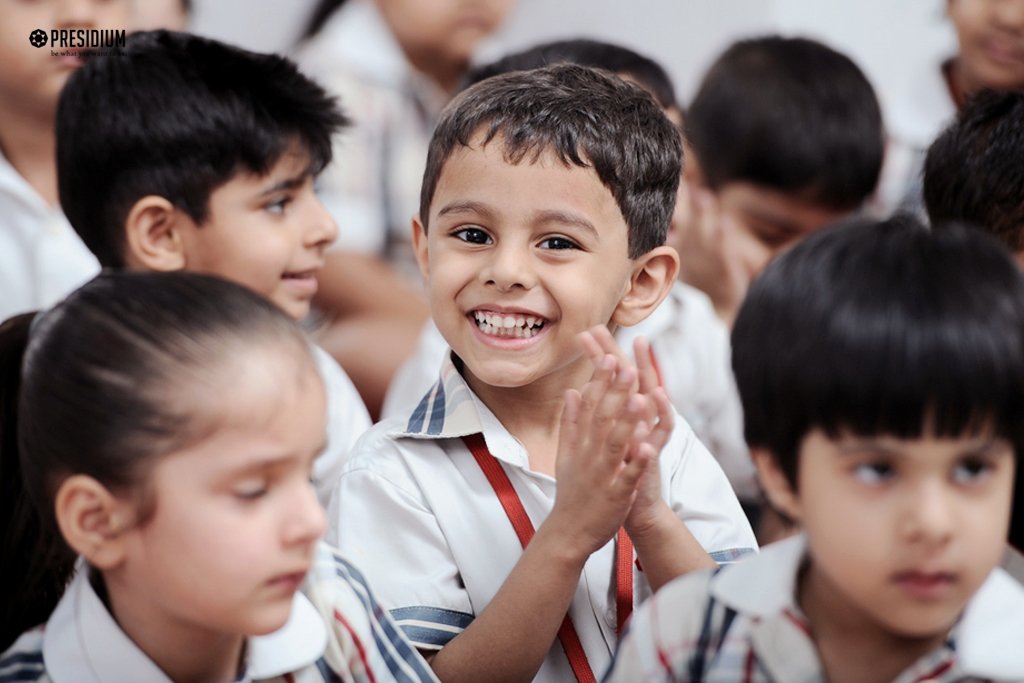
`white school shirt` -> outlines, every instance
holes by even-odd
[[[284,683],[352,683],[437,681],[432,671],[377,602],[361,573],[326,544],[319,544],[311,571],[295,596],[290,620],[280,629],[268,635],[251,637],[247,640],[244,673],[235,683],[265,682]],[[0,683],[170,683],[170,679],[118,626],[88,579],[89,570],[82,565],[46,625],[25,633],[0,658]]]
[[[634,614],[604,683],[646,683],[676,681],[712,681],[752,683],[789,683],[825,681],[809,625],[796,600],[797,577],[806,555],[806,538],[798,536],[769,545],[756,557],[713,573],[703,571],[684,576],[666,585]],[[893,683],[947,683],[975,681],[1024,682],[1024,588],[997,566],[969,602],[945,644],[928,653],[895,678]]]
[[[647,338],[655,352],[663,384],[673,405],[720,464],[740,499],[753,501],[760,498],[755,469],[744,439],[742,409],[731,366],[731,347],[728,329],[715,312],[709,298],[701,290],[677,281],[667,297],[649,317],[635,326],[617,330],[615,337],[620,347],[631,354],[633,341],[638,335]],[[382,410],[382,418],[410,415],[422,396],[436,380],[436,369],[444,359],[449,346],[432,321],[427,321],[414,353],[397,371],[387,391]]]
[[[421,185],[432,129],[448,97],[433,81],[413,68],[372,0],[350,0],[333,13],[318,33],[301,48],[296,58],[301,68],[340,99],[341,108],[354,123],[335,137],[332,162],[317,179],[318,194],[341,228],[332,248],[375,254],[397,266],[418,289],[422,281],[411,247],[411,217],[418,212]]]
[[[317,345],[311,344],[313,356],[324,383],[327,400],[326,448],[315,459],[313,467],[313,479],[318,500],[326,508],[343,467],[359,437],[371,427],[372,423],[365,405],[351,380],[333,357]]]
[[[377,424],[359,440],[331,501],[328,538],[372,577],[377,595],[417,648],[437,650],[460,633],[491,601],[522,554],[522,546],[492,488],[460,436],[482,433],[491,454],[501,462],[535,527],[539,527],[552,508],[555,496],[555,479],[530,470],[526,450],[473,393],[449,357],[442,368],[440,379],[407,420],[390,419]],[[663,495],[697,540],[717,562],[729,562],[756,551],[756,541],[742,510],[719,465],[678,415],[675,429],[660,458]],[[587,560],[569,611],[593,672],[606,668],[616,641],[614,566],[614,542],[610,542]],[[547,683],[574,679],[561,645],[554,643],[535,680]],[[634,600],[637,604],[651,593],[641,571],[635,572]]]
[[[99,272],[99,264],[74,231],[61,210],[45,201],[14,168],[4,156],[0,153],[0,321],[16,314],[50,307]]]

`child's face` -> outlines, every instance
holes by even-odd
[[[728,182],[718,189],[717,196],[723,214],[730,216],[737,229],[735,233],[736,241],[733,252],[740,261],[743,269],[751,279],[757,276],[775,256],[804,237],[846,216],[849,212],[825,208],[796,196],[746,182]]]
[[[515,4],[515,0],[376,0],[378,7],[405,51],[418,55],[431,55],[445,63],[457,63],[468,64],[479,42],[497,29]]]
[[[960,48],[959,57],[960,63],[973,87],[1006,90],[1024,87],[1024,0],[948,0],[947,11],[957,33]]]
[[[160,459],[149,476],[150,493],[156,505],[152,517],[127,532],[124,561],[119,568],[106,575],[115,611],[129,599],[131,612],[155,625],[175,624],[191,631],[254,636],[279,629],[290,616],[293,595],[309,568],[316,543],[325,529],[326,520],[310,482],[313,460],[324,447],[326,400],[321,380],[309,362],[295,363],[288,356],[290,348],[246,350],[224,368],[214,369],[213,387],[223,386],[222,396],[197,396],[194,411],[212,411],[213,433],[202,441]]]
[[[516,166],[503,160],[503,144],[499,136],[482,148],[476,135],[468,148],[454,149],[442,170],[430,207],[427,236],[417,221],[414,232],[417,256],[425,276],[432,313],[440,331],[474,377],[491,386],[521,387],[577,366],[582,358],[575,336],[596,325],[609,323],[627,289],[634,263],[628,256],[628,227],[612,195],[591,169],[565,165],[550,151],[531,164],[529,156]]]
[[[129,30],[132,26],[132,0],[0,0],[0,73],[0,100],[21,103],[39,111],[52,113],[55,109],[60,91],[69,75],[84,62],[77,56],[52,56],[50,43],[37,49],[29,42],[30,32],[40,28],[49,35],[52,29],[106,29]]]
[[[795,512],[807,533],[810,562],[801,593],[801,604],[809,614],[826,610],[832,618],[846,620],[851,628],[865,627],[895,637],[943,637],[953,625],[965,605],[1000,560],[1006,542],[1015,463],[1011,444],[988,435],[954,438],[843,437],[833,441],[816,430],[805,437],[799,454],[798,491],[794,496]]]
[[[300,319],[308,314],[311,301],[318,288],[317,276],[324,263],[324,250],[337,236],[337,226],[314,192],[314,179],[309,171],[309,155],[296,149],[284,153],[266,176],[240,173],[212,193],[209,200],[207,220],[199,227],[186,218],[181,232],[187,269],[216,275],[245,285],[270,299],[293,318]]]

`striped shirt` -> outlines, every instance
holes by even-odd
[[[291,617],[286,625],[270,635],[249,638],[246,648],[246,663],[237,683],[363,683],[437,681],[427,663],[417,653],[376,600],[361,573],[326,544],[320,545],[312,568],[300,593],[296,593]],[[170,683],[166,675],[146,656],[118,626],[90,584],[87,570],[79,571],[47,624],[22,635],[0,659],[0,683],[107,683],[120,681]]]
[[[807,620],[795,600],[796,578],[805,556],[804,537],[796,537],[763,548],[759,556],[714,572],[702,572],[685,576],[667,585],[634,614],[604,683],[640,683],[653,681],[743,683],[812,683],[826,680]],[[997,567],[969,602],[961,618],[942,645],[920,658],[894,679],[893,683],[948,683],[972,681],[1024,682],[1024,588],[1001,569]]]

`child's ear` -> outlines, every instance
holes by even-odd
[[[637,324],[651,314],[668,294],[676,279],[679,269],[679,257],[675,249],[662,245],[636,259],[627,289],[613,313],[611,321],[619,326],[629,326]]]
[[[427,237],[426,230],[417,214],[412,217],[412,239],[415,255],[422,275],[425,281],[429,279],[429,263],[427,247]]]
[[[772,507],[787,516],[792,520],[799,522],[801,518],[797,495],[793,487],[779,466],[775,457],[767,449],[756,447],[751,449],[751,455],[753,459],[761,486]]]
[[[126,262],[130,268],[165,272],[183,270],[186,265],[186,257],[181,233],[182,223],[190,219],[181,212],[166,198],[155,195],[149,195],[138,200],[132,207],[126,219]]]
[[[124,556],[124,533],[132,524],[133,514],[132,505],[115,497],[105,486],[87,475],[76,474],[69,477],[60,485],[55,500],[55,514],[61,533],[73,550],[84,557],[90,564],[102,570],[112,568],[119,564]]]

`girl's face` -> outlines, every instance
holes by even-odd
[[[126,532],[124,559],[115,569],[104,572],[113,611],[127,633],[134,622],[168,630],[215,636],[265,634],[281,628],[290,616],[294,594],[309,569],[316,543],[325,529],[325,517],[309,480],[314,459],[324,446],[326,407],[324,385],[310,362],[292,363],[282,348],[247,350],[214,372],[214,381],[205,386],[213,395],[190,397],[190,404],[205,405],[212,415],[210,435],[197,443],[158,460],[147,484],[156,508],[148,518]]]
[[[947,10],[958,37],[960,51],[957,62],[971,91],[983,88],[1006,90],[1024,87],[1024,0],[948,0]]]

